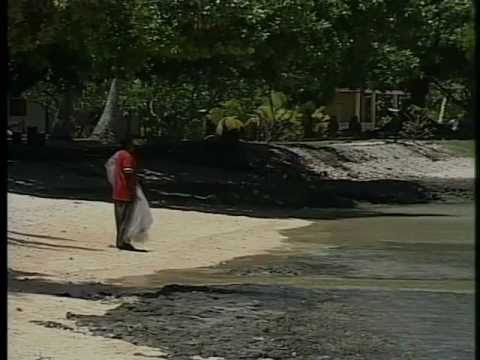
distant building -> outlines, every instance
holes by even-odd
[[[331,104],[326,106],[326,113],[331,116],[335,116],[339,125],[339,130],[343,130],[348,129],[351,118],[355,116],[360,120],[362,131],[375,130],[377,119],[377,98],[380,96],[386,96],[391,97],[393,107],[398,108],[402,99],[409,95],[405,92],[398,90],[380,91],[376,90],[366,89],[362,93],[360,89],[352,89],[338,88]]]
[[[40,104],[20,97],[7,97],[8,129],[14,132],[18,132],[25,133],[29,127],[37,127],[39,133],[48,133],[49,129],[47,109]]]

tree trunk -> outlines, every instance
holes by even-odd
[[[425,107],[426,103],[426,99],[429,92],[430,85],[430,81],[425,78],[419,78],[414,80],[408,84],[409,91],[411,95],[409,103],[410,104],[416,105],[420,107]]]
[[[307,138],[312,138],[314,134],[313,133],[313,127],[312,123],[311,114],[312,113],[308,112],[305,117],[303,121],[303,137],[309,139]]]
[[[447,98],[445,97],[443,97],[441,104],[439,113],[437,122],[440,124],[444,123],[443,122],[445,111],[447,100]]]
[[[74,107],[74,101],[75,93],[74,89],[71,88],[66,90],[60,102],[58,110],[54,119],[52,128],[51,137],[57,139],[67,140],[71,140],[72,120],[73,113]]]
[[[126,135],[126,127],[122,120],[123,120],[119,109],[117,83],[117,79],[113,79],[111,85],[103,112],[90,137],[92,139],[97,140],[103,143],[111,144],[117,142]]]
[[[273,140],[275,127],[276,125],[276,121],[275,110],[273,102],[273,87],[271,86],[270,85],[269,96],[268,95],[269,104],[272,116],[270,124],[267,124],[266,141],[268,143],[269,143]]]

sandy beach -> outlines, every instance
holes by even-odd
[[[188,211],[153,209],[154,223],[150,233],[150,239],[145,245],[149,253],[135,253],[119,251],[111,246],[114,242],[114,221],[112,204],[108,203],[38,198],[31,196],[8,194],[8,266],[10,270],[25,274],[24,279],[42,278],[61,283],[97,282],[122,286],[120,278],[127,276],[150,274],[159,270],[189,268],[212,265],[232,258],[264,253],[274,249],[287,246],[278,230],[309,225],[308,221],[293,219],[259,219],[250,217],[210,214]],[[135,353],[156,356],[160,354],[119,340],[95,337],[75,332],[74,323],[66,318],[67,311],[89,314],[99,314],[115,306],[115,301],[93,301],[40,294],[10,293],[8,298],[9,332],[9,360],[45,359],[84,359],[95,353],[95,359],[131,359],[136,357]],[[67,331],[56,328],[45,328],[34,321],[55,321],[63,323],[73,330]]]

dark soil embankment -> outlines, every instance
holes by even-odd
[[[411,203],[424,202],[434,199],[436,195],[429,186],[432,182],[387,175],[372,177],[359,175],[349,168],[353,163],[364,164],[367,157],[350,159],[336,147],[323,147],[310,149],[308,154],[297,146],[282,146],[246,143],[240,143],[235,146],[208,142],[183,142],[175,145],[170,144],[145,146],[140,149],[141,161],[145,170],[142,177],[145,190],[152,206],[180,206],[237,207],[241,206],[288,207],[352,207],[358,201],[378,203]],[[9,191],[40,196],[103,201],[109,201],[111,191],[105,178],[104,163],[115,149],[110,146],[75,145],[66,146],[54,145],[34,150],[25,146],[10,146],[9,151],[9,170],[8,181]],[[469,184],[464,185],[463,193],[470,191]],[[447,183],[456,187],[455,178]]]

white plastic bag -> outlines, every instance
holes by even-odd
[[[132,241],[137,242],[145,242],[148,238],[147,233],[153,223],[153,217],[147,200],[140,186],[137,184],[136,191],[136,199],[134,203],[134,207],[132,216],[126,230],[126,237]],[[116,161],[116,153],[106,162],[105,166],[108,180],[112,187],[114,186],[114,173]]]
[[[116,153],[110,158],[109,158],[105,165],[106,170],[107,178],[112,187],[114,186],[114,172],[116,160],[117,153]]]
[[[140,186],[137,184],[136,191],[137,195],[134,204],[134,210],[126,231],[126,237],[131,240],[135,242],[145,242],[148,238],[147,234],[149,229],[153,223],[153,219],[149,205],[147,200]]]

